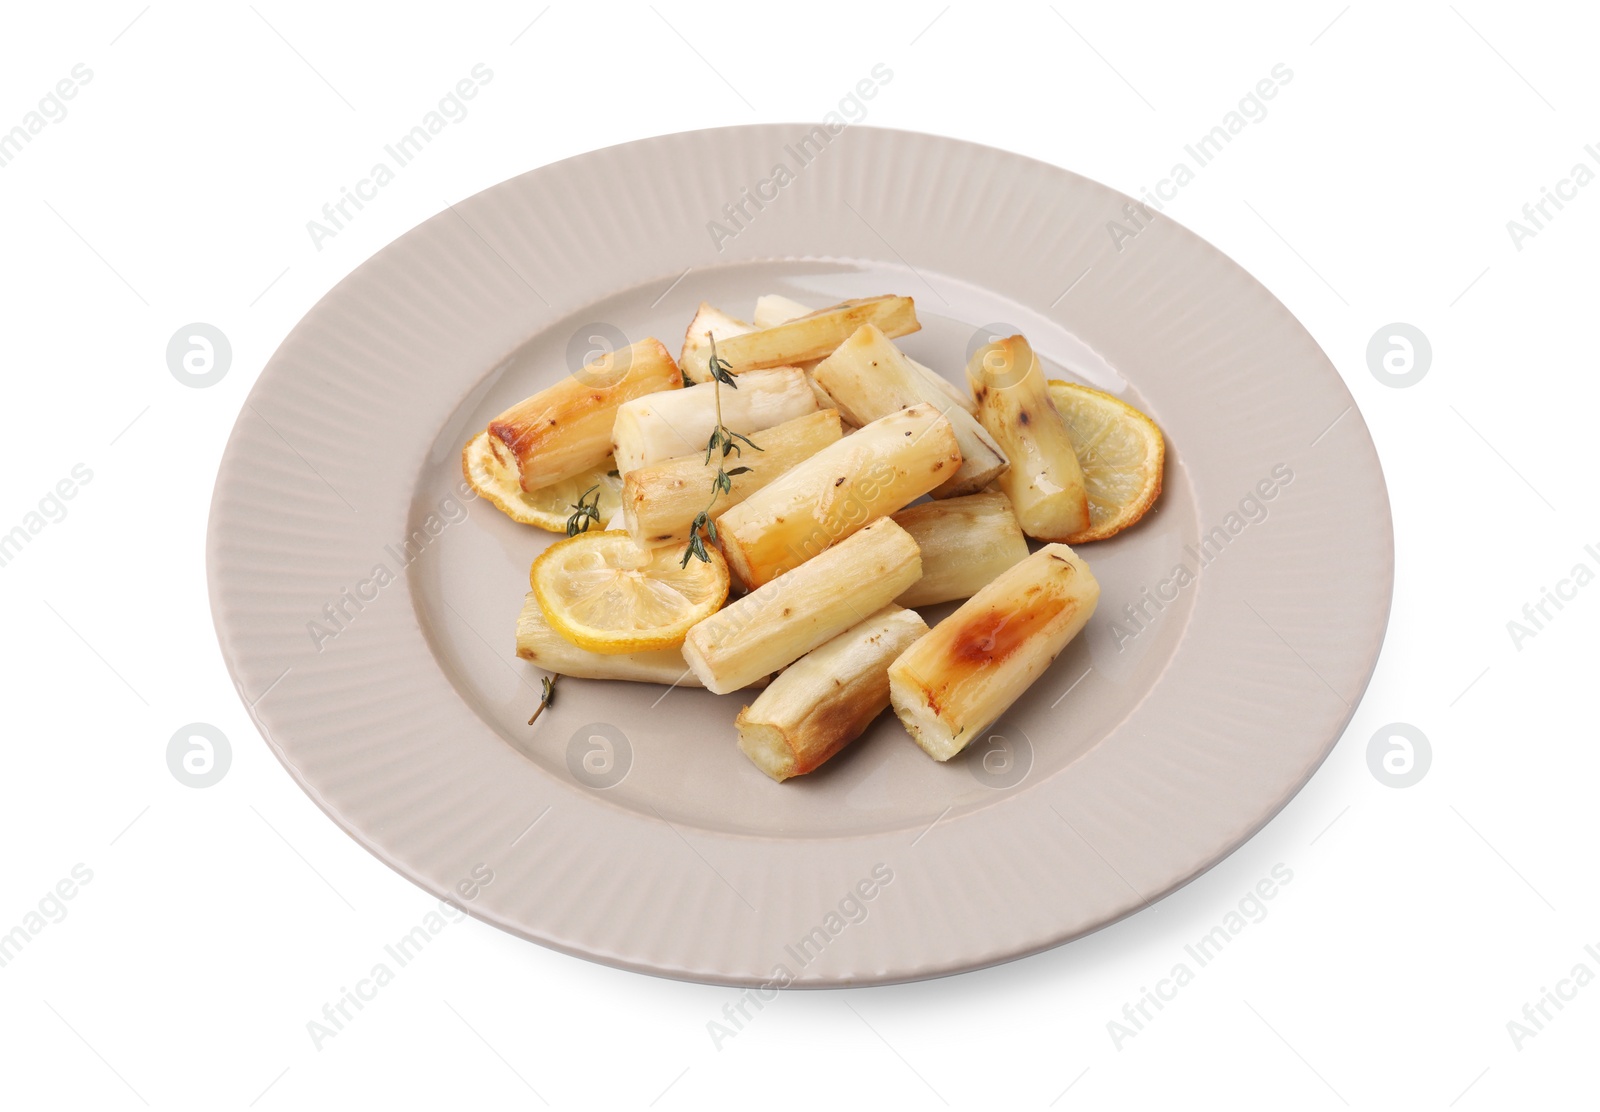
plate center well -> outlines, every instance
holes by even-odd
[[[561,783],[627,809],[689,826],[755,836],[830,838],[893,829],[922,830],[939,815],[986,807],[1057,774],[1111,733],[1152,689],[1183,634],[1198,588],[1172,586],[1169,576],[1198,529],[1193,494],[1178,447],[1168,442],[1163,494],[1155,509],[1132,531],[1079,549],[1101,582],[1102,597],[1092,622],[981,743],[944,765],[927,758],[888,711],[858,741],[816,773],[779,785],[766,778],[737,748],[733,717],[755,692],[718,696],[696,689],[561,678],[555,703],[532,728],[525,723],[538,701],[542,671],[514,656],[514,629],[528,584],[528,566],[558,535],[516,524],[482,499],[466,504],[466,517],[439,534],[408,574],[413,601],[434,655],[462,698],[509,745]],[[1112,368],[1068,330],[1019,304],[939,275],[936,293],[914,272],[873,262],[780,260],[692,271],[662,298],[667,281],[655,281],[618,293],[534,335],[483,379],[447,420],[422,469],[410,512],[414,529],[457,492],[461,446],[499,411],[567,374],[569,347],[595,334],[636,340],[655,335],[676,355],[695,306],[702,299],[747,320],[758,294],[780,293],[817,308],[850,297],[897,293],[915,297],[922,330],[897,341],[910,356],[963,386],[965,355],[978,329],[1004,324],[1027,335],[1053,378],[1069,378],[1115,393],[1162,420],[1138,393],[1139,367]],[[956,608],[954,603],[922,611],[931,624]]]

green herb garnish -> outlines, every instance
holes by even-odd
[[[708,441],[705,460],[707,467],[720,447],[721,453],[717,473],[713,481],[711,498],[706,508],[699,513],[691,524],[691,536],[679,566],[685,567],[691,557],[710,562],[704,541],[717,542],[716,527],[709,514],[719,495],[731,492],[731,478],[751,471],[751,467],[739,466],[728,471],[722,464],[730,453],[742,455],[739,442],[756,451],[763,450],[746,436],[731,431],[722,424],[720,401],[720,388],[724,383],[734,390],[738,388],[731,370],[731,364],[717,355],[714,336],[708,330],[706,334],[712,348],[708,365],[713,380],[716,411],[716,424]]]

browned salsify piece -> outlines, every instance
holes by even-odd
[[[769,328],[736,333],[724,338],[717,336],[717,355],[728,362],[732,372],[802,364],[826,357],[863,324],[874,323],[888,336],[901,336],[920,329],[912,298],[889,295],[843,302]],[[709,345],[699,345],[692,326],[683,354],[683,371],[695,382],[709,381]]]
[[[735,574],[749,588],[759,587],[800,566],[882,516],[899,510],[940,484],[960,467],[962,459],[950,421],[926,402],[877,419],[791,468],[740,504],[721,514],[717,539]]]
[[[950,760],[999,718],[1043,672],[1088,621],[1099,599],[1099,585],[1086,563],[1064,544],[1050,544],[1003,572],[896,659],[889,669],[891,700],[897,715],[920,746],[938,761]]]
[[[916,612],[891,604],[810,652],[783,671],[755,701],[741,710],[736,722],[741,750],[769,776],[778,781],[814,771],[864,732],[874,719],[889,707],[888,665],[910,644],[929,630]]]
[[[612,432],[617,408],[625,402],[656,391],[679,389],[683,382],[676,363],[661,341],[651,337],[590,362],[561,381],[505,410],[489,423],[488,431],[509,449],[517,467],[522,490],[536,490],[594,468],[612,454]]]
[[[1043,370],[1033,350],[1022,336],[1016,336],[979,348],[967,368],[968,382],[978,402],[978,419],[1001,448],[1009,462],[1009,468],[996,482],[1009,499],[1025,534],[1038,540],[1066,542],[1090,526],[1090,513],[1084,475],[1066,423],[1054,406]]]

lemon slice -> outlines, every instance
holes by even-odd
[[[1161,490],[1165,444],[1159,427],[1148,417],[1111,394],[1073,383],[1053,379],[1048,385],[1051,399],[1066,423],[1084,475],[1090,511],[1089,528],[1067,539],[1070,544],[1105,539],[1136,523],[1154,503]]]
[[[501,440],[485,431],[473,438],[463,449],[463,472],[468,482],[479,494],[517,522],[564,534],[574,506],[590,489],[598,486],[600,522],[607,523],[621,510],[622,479],[615,473],[615,463],[609,458],[593,470],[530,492],[524,492],[521,488],[514,456]]]
[[[553,544],[532,563],[529,580],[549,625],[569,641],[582,648],[602,654],[634,653],[681,646],[691,626],[719,610],[726,599],[730,583],[728,568],[719,551],[708,547],[709,563],[693,558],[680,567],[683,547],[673,545],[642,549],[624,531],[590,531]]]

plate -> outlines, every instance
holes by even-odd
[[[1140,909],[1198,875],[1249,838],[1306,782],[1340,736],[1376,664],[1393,590],[1392,524],[1379,460],[1353,399],[1323,352],[1283,305],[1227,257],[1163,215],[1141,218],[1131,239],[1128,197],[1062,169],[969,142],[883,129],[764,125],[675,134],[596,151],[512,179],[439,213],[365,262],[310,311],[264,367],[220,463],[208,534],[209,591],[223,655],[271,750],[329,817],[400,874],[488,923],[569,954],[653,974],[735,985],[826,986],[904,981],[982,967],[1052,947]],[[1154,416],[1169,440],[1164,494],[1137,528],[1083,549],[1103,587],[1097,616],[987,738],[947,765],[927,759],[890,715],[819,773],[778,785],[739,753],[731,721],[744,699],[688,689],[562,679],[554,706],[530,729],[540,672],[514,657],[513,632],[531,560],[552,538],[461,494],[460,447],[499,410],[560,378],[593,351],[654,334],[675,351],[700,299],[742,316],[768,291],[815,305],[884,292],[913,295],[924,328],[902,341],[908,354],[960,382],[965,352],[994,333],[1025,332],[1052,373],[1114,392]]]

